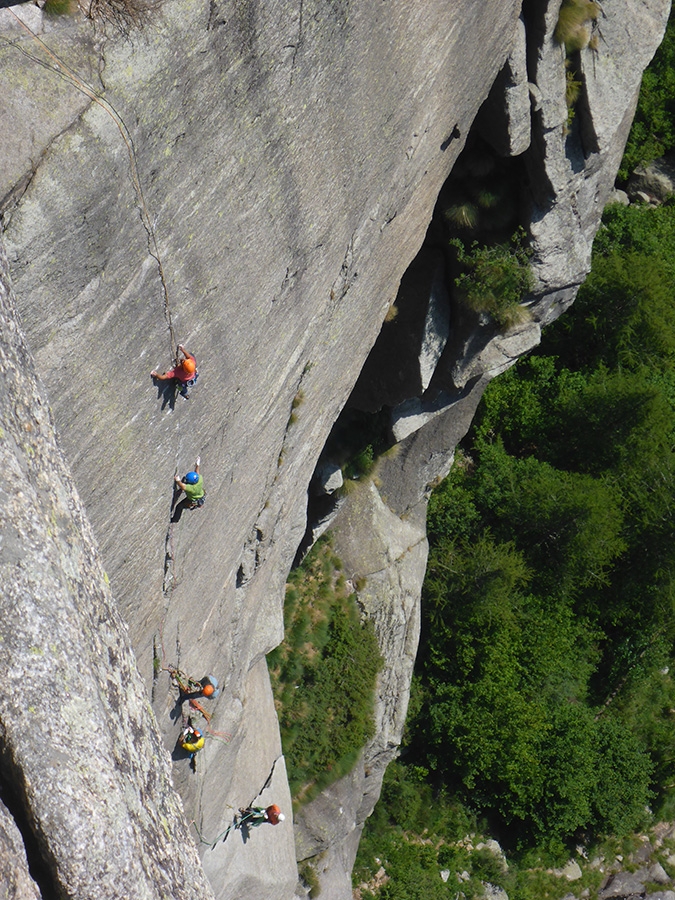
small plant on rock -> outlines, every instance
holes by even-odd
[[[534,283],[529,264],[530,251],[524,247],[524,233],[521,228],[513,237],[510,244],[500,244],[488,247],[473,242],[468,251],[460,239],[451,239],[450,244],[457,250],[457,261],[464,271],[454,280],[460,301],[474,311],[487,314],[499,325],[506,328],[530,319],[530,312],[521,305],[522,298],[531,291]]]
[[[569,58],[566,61],[566,92],[565,96],[567,108],[567,117],[565,133],[568,133],[573,121],[575,114],[575,106],[581,94],[583,83],[580,79],[578,73],[571,68]]]
[[[588,47],[591,40],[593,29],[593,24],[600,16],[600,6],[593,0],[563,0],[554,34],[555,41],[564,46],[568,55],[579,51]]]
[[[154,21],[160,10],[162,0],[79,0],[79,4],[86,17],[93,21],[100,28],[104,29],[111,27],[125,37],[129,37],[132,33],[145,27]],[[55,0],[56,3],[64,0]]]

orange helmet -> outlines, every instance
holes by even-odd
[[[213,685],[209,683],[204,686],[202,690],[203,695],[207,697],[211,696],[214,692],[214,687]]]
[[[192,358],[186,358],[181,364],[181,366],[186,373],[192,374],[196,371],[196,367],[195,362]]]

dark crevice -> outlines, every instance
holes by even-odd
[[[533,206],[541,216],[549,211],[555,201],[555,193],[544,163],[547,153],[544,138],[543,114],[534,104],[531,113],[531,145],[524,155],[529,174],[529,189],[532,199]],[[524,0],[522,14],[526,28],[526,53],[528,80],[533,85],[538,85],[538,66],[541,49],[546,39],[546,15],[549,4],[540,0]]]
[[[48,857],[35,833],[28,809],[22,773],[13,762],[7,747],[0,749],[0,802],[5,806],[21,835],[26,855],[29,873],[39,890],[42,900],[61,900],[65,896],[58,888],[58,883],[55,876],[56,866],[53,860]]]
[[[344,475],[359,480],[358,461],[364,454],[375,459],[395,443],[392,429],[397,407],[404,402],[418,400],[421,412],[435,412],[466,395],[467,385],[456,386],[452,372],[471,346],[487,343],[500,330],[494,322],[483,322],[478,314],[459,302],[455,295],[454,281],[459,273],[455,249],[448,242],[458,236],[466,245],[508,243],[520,226],[529,225],[533,209],[531,185],[524,154],[516,157],[501,156],[480,133],[477,126],[472,128],[465,146],[441,191],[422,247],[401,280],[397,297],[351,393],[324,446],[308,490],[307,529],[293,565],[297,565],[312,545],[321,524],[337,511],[342,491],[326,494],[323,484],[326,465],[341,467]],[[447,323],[447,337],[438,339],[434,374],[423,374],[420,358],[428,324],[440,308],[440,318],[432,321]],[[433,312],[431,298],[435,291]]]
[[[568,56],[566,64],[568,78],[571,78],[577,87],[578,94],[571,105],[569,116],[568,132],[565,143],[565,153],[574,173],[578,174],[585,169],[588,158],[595,153],[600,152],[589,104],[587,86],[581,63],[581,55],[578,51]]]
[[[327,465],[341,469],[346,480],[357,481],[367,476],[375,459],[393,445],[394,441],[389,425],[391,412],[386,406],[373,413],[354,407],[353,394],[333,426],[319,459],[308,490],[307,517],[307,526],[292,567],[298,566],[317,538],[317,532],[323,533],[326,524],[337,511],[342,502],[343,490],[327,493],[322,488],[322,472]]]
[[[576,104],[576,115],[579,137],[582,147],[584,157],[586,160],[594,154],[599,153],[600,149],[596,131],[594,125],[589,102],[586,78],[582,75],[582,85],[581,92]]]

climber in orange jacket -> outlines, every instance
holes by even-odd
[[[154,370],[150,373],[153,378],[159,380],[165,380],[174,379],[179,387],[181,395],[188,399],[187,388],[195,384],[199,375],[197,369],[195,357],[185,349],[183,345],[178,345],[178,353],[182,354],[182,357],[175,367],[161,374]]]

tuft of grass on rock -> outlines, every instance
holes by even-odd
[[[600,6],[593,0],[563,0],[554,34],[554,38],[557,43],[564,46],[567,54],[572,54],[588,47],[592,36],[593,24],[598,18],[600,14]]]

